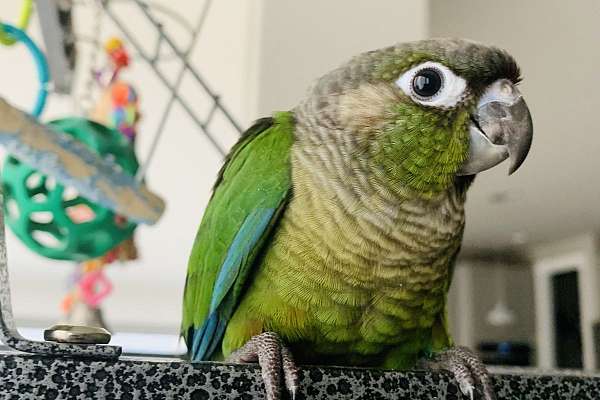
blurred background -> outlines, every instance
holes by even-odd
[[[466,236],[451,291],[450,316],[456,342],[479,350],[488,362],[497,364],[594,369],[600,366],[600,279],[598,258],[600,222],[599,138],[597,124],[600,101],[600,51],[600,3],[594,0],[467,1],[377,0],[369,1],[218,0],[211,3],[197,41],[193,45],[188,59],[242,128],[275,110],[287,110],[295,105],[313,80],[357,53],[405,41],[444,36],[468,38],[505,48],[518,60],[524,77],[521,88],[534,119],[534,144],[525,165],[509,179],[502,167],[480,174],[468,195]],[[155,226],[140,226],[135,233],[140,259],[106,269],[114,290],[102,304],[104,320],[127,350],[140,353],[171,354],[184,351],[178,345],[181,300],[188,255],[222,157],[182,107],[174,105],[147,174],[147,184],[167,201],[166,213]],[[131,65],[120,74],[138,90],[140,114],[135,150],[142,161],[146,159],[170,94],[150,64],[145,62],[109,16],[94,1],[70,2],[76,43],[77,61],[69,94],[50,94],[43,120],[84,113],[84,101],[99,94],[89,85],[90,75],[100,62],[102,42],[113,36],[120,37],[131,54]],[[60,304],[73,271],[73,263],[53,261],[36,255],[8,232],[8,252],[14,310],[18,325],[30,336],[39,336],[42,329],[61,319]],[[30,108],[38,86],[35,67],[23,46],[1,47],[0,96],[23,108]],[[207,5],[204,0],[151,1],[152,12],[182,51],[189,46],[191,35],[185,24],[193,26]],[[156,50],[158,33],[132,1],[108,1],[142,48],[152,55]],[[181,83],[180,96],[203,116],[214,103],[187,73]],[[176,81],[182,62],[166,45],[158,49],[160,63],[154,65],[172,82]],[[210,124],[219,145],[229,149],[239,134],[222,114]],[[16,20],[20,1],[3,2],[1,20]],[[43,48],[47,46],[36,14],[27,33]]]

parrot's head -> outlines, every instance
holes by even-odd
[[[424,197],[434,197],[458,182],[469,181],[477,173],[493,167],[505,160],[509,160],[509,173],[516,171],[526,158],[532,141],[532,121],[527,105],[516,86],[520,80],[519,68],[513,58],[503,50],[470,41],[454,39],[434,39],[402,44],[362,54],[320,79],[309,93],[308,102],[312,113],[317,113],[321,125],[328,125],[338,138],[353,144],[352,153],[346,154],[347,158],[365,158],[374,179],[383,179],[398,187]]]

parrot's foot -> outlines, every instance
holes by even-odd
[[[461,392],[472,400],[474,399],[474,391],[475,385],[480,383],[485,400],[493,400],[496,398],[490,376],[485,366],[477,356],[472,351],[465,347],[453,347],[443,352],[436,354],[433,358],[421,360],[420,365],[426,368],[437,370],[445,370],[450,371],[458,382]]]
[[[284,346],[283,342],[277,334],[273,332],[266,332],[253,337],[243,346],[231,354],[227,359],[228,362],[243,363],[258,362],[262,370],[262,375],[267,395],[267,400],[278,400],[282,398],[282,382],[291,395],[294,400],[299,384],[299,371],[288,348]]]

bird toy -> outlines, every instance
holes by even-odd
[[[110,38],[105,45],[106,55],[110,62],[110,81],[104,86],[101,79],[96,80],[103,88],[100,98],[90,117],[94,120],[118,131],[132,146],[136,136],[136,127],[140,117],[137,92],[130,84],[117,80],[119,72],[129,66],[130,58],[121,40],[117,38]],[[91,318],[98,325],[105,327],[99,312],[101,302],[111,293],[113,286],[104,272],[105,267],[117,261],[123,262],[135,260],[138,255],[132,232],[129,237],[97,258],[84,261],[76,266],[73,276],[71,288],[61,303],[63,312],[73,318],[77,318],[75,312],[77,307],[83,303],[96,317]],[[83,207],[78,213],[77,217],[84,221],[89,217]],[[116,221],[123,223],[127,220],[116,214]],[[98,79],[103,72],[95,72]]]
[[[135,259],[138,255],[131,238],[138,222],[153,222],[160,216],[165,203],[134,178],[138,164],[133,148],[135,125],[138,119],[137,95],[133,90],[117,84],[109,87],[110,113],[99,123],[86,118],[62,118],[41,126],[34,118],[41,114],[47,99],[48,67],[44,55],[24,31],[8,24],[0,24],[0,33],[25,44],[32,54],[36,62],[40,84],[37,101],[30,117],[0,98],[0,143],[8,152],[2,172],[2,188],[4,196],[4,210],[7,224],[19,239],[33,251],[47,258],[77,261],[81,267],[73,280],[77,296],[67,296],[63,301],[63,309],[73,311],[77,301],[98,311],[100,303],[112,291],[112,284],[104,274],[103,266],[114,261]],[[121,45],[109,47],[115,61],[112,76],[116,77],[119,70],[127,65],[129,59]],[[101,321],[83,321],[82,325],[103,326]]]
[[[101,86],[106,87],[117,80],[120,73],[124,69],[130,65],[130,56],[120,38],[113,37],[105,42],[104,49],[107,60],[105,66],[97,70],[93,70],[92,73],[96,80]]]

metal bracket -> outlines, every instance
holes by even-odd
[[[27,339],[20,335],[14,322],[11,299],[7,258],[3,208],[4,198],[0,194],[0,341],[6,345],[16,350],[36,354],[54,356],[73,356],[100,359],[117,359],[121,354],[122,350],[120,346],[102,345],[71,344],[43,341],[36,341]]]

